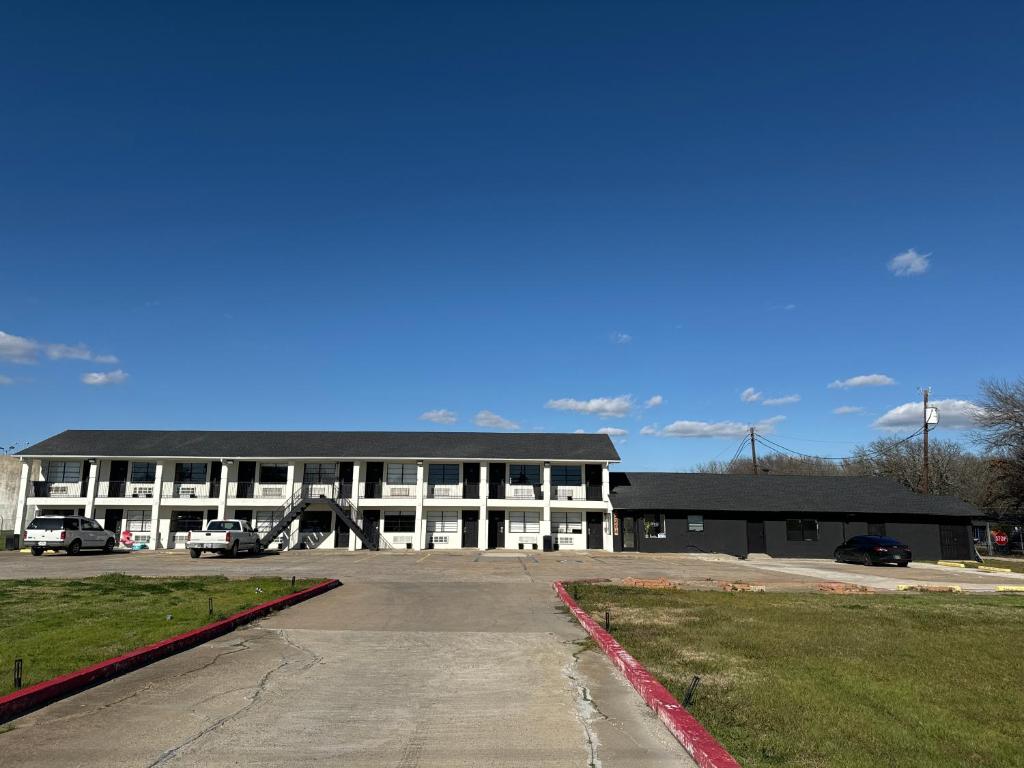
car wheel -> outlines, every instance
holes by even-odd
[[[108,538],[103,548],[104,553],[109,554],[113,552],[115,545],[115,540],[112,538]]]
[[[41,556],[44,552],[43,548],[37,547],[32,547],[31,550],[31,554],[34,556]]]
[[[80,554],[81,549],[81,541],[77,539],[71,542],[68,546],[67,550],[67,554],[72,556]]]
[[[910,564],[907,562],[900,562],[896,564],[900,567],[906,567]]]
[[[238,543],[237,541],[232,544],[228,551],[227,549],[226,556],[229,558],[235,558],[238,552]]]
[[[199,549],[193,549],[189,549],[189,554],[192,559],[197,559],[200,557],[201,553]]]

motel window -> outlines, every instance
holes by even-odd
[[[432,510],[427,512],[427,529],[429,533],[457,533],[459,529],[459,513],[455,511],[434,511]]]
[[[177,463],[175,466],[175,482],[205,483],[207,478],[207,463]]]
[[[509,533],[539,533],[540,529],[540,512],[510,511],[508,514]]]
[[[132,462],[131,477],[131,482],[136,483],[150,483],[155,482],[156,472],[156,464],[151,462]]]
[[[411,511],[389,511],[384,513],[383,531],[387,533],[411,533],[415,531],[415,512]]]
[[[649,539],[654,538],[666,538],[666,532],[665,515],[662,513],[649,513],[644,516],[643,521],[644,537]]]
[[[431,485],[457,485],[459,482],[460,469],[458,464],[430,464],[428,468],[428,483]]]
[[[787,540],[792,541],[818,541],[818,521],[811,519],[787,519],[786,523],[787,529]]]
[[[580,511],[551,511],[551,523],[552,533],[557,534],[583,534],[583,513]]]
[[[582,471],[580,466],[551,466],[551,484],[554,486],[582,486]]]
[[[690,532],[704,532],[704,515],[687,515],[687,530]]]
[[[254,514],[255,518],[255,529],[259,534],[264,535],[269,533],[280,518],[275,510],[255,510]],[[243,519],[240,512],[239,519]]]
[[[151,512],[146,510],[125,510],[124,517],[123,529],[135,533],[147,533],[151,531]]]
[[[333,463],[306,463],[304,466],[303,479],[303,483],[308,485],[315,484],[334,484],[337,474],[337,465]]]
[[[541,485],[541,469],[539,465],[527,464],[509,464],[509,470],[508,483],[512,485]]]
[[[288,466],[285,464],[260,464],[259,471],[259,482],[262,484],[283,484],[287,483],[288,473]]]
[[[48,463],[46,478],[47,481],[53,483],[75,483],[81,481],[81,462],[76,462],[52,461]]]
[[[886,526],[884,522],[869,522],[867,527],[868,531],[868,535],[877,536],[886,536]]]
[[[413,463],[406,463],[402,464],[387,464],[387,477],[386,482],[390,485],[415,485],[417,481],[417,465]]]

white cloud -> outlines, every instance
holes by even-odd
[[[845,405],[833,409],[832,413],[839,415],[858,414],[863,413],[865,409],[862,407]]]
[[[97,355],[92,358],[94,362],[102,364],[115,364],[119,362],[118,358],[113,355]]]
[[[750,424],[733,421],[710,422],[686,420],[678,420],[655,432],[647,432],[643,434],[656,434],[665,437],[711,438],[716,437],[740,437],[749,433]],[[776,424],[784,420],[785,416],[775,416],[752,425],[760,434],[769,434],[773,431]]]
[[[62,344],[47,344],[45,350],[46,356],[53,360],[64,359],[87,360],[92,360],[92,354],[88,347],[81,343],[73,346]]]
[[[750,403],[756,402],[761,399],[762,393],[757,391],[752,387],[748,387],[740,394],[740,398],[743,402]]]
[[[642,427],[639,434],[646,435],[658,435],[658,427],[655,425],[647,425]]]
[[[574,434],[586,434],[586,431],[583,429],[576,429],[574,432]]]
[[[9,377],[4,375],[0,375],[0,385],[9,385],[13,384],[13,380]]]
[[[32,340],[0,331],[0,359],[16,363],[26,364],[36,362],[38,353],[39,343]]]
[[[480,410],[474,418],[474,422],[477,426],[507,430],[518,430],[520,425],[488,410]]]
[[[624,395],[616,397],[600,397],[587,400],[579,400],[571,398],[565,398],[550,400],[544,407],[559,410],[565,410],[605,417],[624,417],[632,410],[634,403],[632,395]]]
[[[610,427],[605,427],[597,430],[597,434],[603,434],[611,436],[623,436],[628,435],[628,430],[620,428]]]
[[[888,263],[888,269],[896,276],[900,277],[921,275],[928,271],[930,264],[930,258],[931,254],[921,254],[912,248],[893,257]]]
[[[440,424],[450,424],[457,421],[457,414],[451,410],[445,409],[435,409],[423,413],[418,418],[422,420]]]
[[[937,408],[939,413],[939,426],[952,429],[967,429],[975,427],[974,417],[978,408],[967,400],[946,399],[930,401],[929,405]],[[923,425],[923,402],[909,402],[889,410],[875,421],[872,426],[878,429],[897,431],[912,427],[916,428]]]
[[[114,371],[104,372],[91,372],[83,374],[81,378],[82,382],[89,385],[96,385],[119,384],[126,380],[128,375],[123,371],[119,369]]]
[[[877,374],[858,375],[842,380],[836,380],[828,385],[828,389],[843,389],[863,387],[882,386],[894,385],[896,381],[887,375],[875,373]]]
[[[645,403],[645,408],[651,408],[659,406],[663,404],[664,400],[663,395],[657,394],[649,398]]]
[[[615,344],[627,344],[632,341],[632,337],[630,334],[622,332],[616,332],[610,335],[611,342]]]
[[[784,405],[796,403],[801,400],[801,396],[798,394],[791,394],[791,395],[769,398],[763,400],[762,404],[766,406]]]

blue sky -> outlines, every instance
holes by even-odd
[[[918,399],[917,387],[930,384],[938,401],[970,400],[980,378],[1020,375],[1019,307],[1024,275],[1022,235],[1024,11],[1019,4],[607,3],[183,3],[131,3],[8,3],[0,14],[0,248],[4,282],[0,332],[0,442],[20,444],[68,428],[478,429],[625,430],[617,442],[627,468],[678,469],[733,452],[749,422],[796,450],[840,455],[881,434],[911,432],[893,409]],[[938,434],[963,438],[959,404],[949,402]],[[440,409],[457,415],[440,425],[420,416]]]

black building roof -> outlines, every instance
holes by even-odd
[[[100,457],[289,458],[448,458],[453,459],[619,461],[619,456],[610,438],[603,434],[438,432],[281,431],[173,431],[151,430],[67,430],[19,452],[20,456],[63,457]]]
[[[804,514],[825,513],[865,515],[894,513],[962,517],[978,516],[979,512],[974,506],[949,496],[923,495],[912,492],[895,481],[880,477],[703,474],[696,473],[611,472],[611,502],[614,509],[746,513],[795,513]]]

